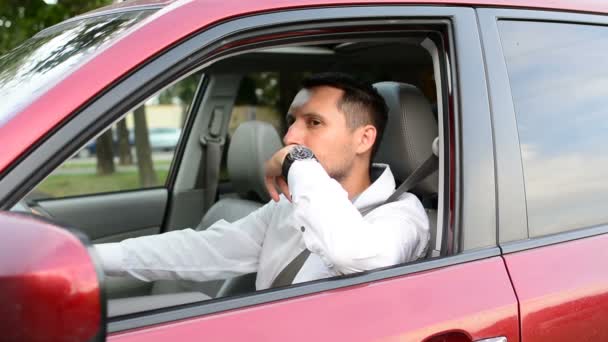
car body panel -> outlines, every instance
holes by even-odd
[[[208,340],[341,340],[418,341],[433,337],[438,341],[449,332],[471,340],[504,336],[510,341],[530,341],[550,339],[557,341],[608,339],[608,331],[602,329],[607,318],[608,300],[605,290],[608,278],[600,263],[589,262],[593,260],[606,260],[608,238],[604,235],[526,251],[491,258],[308,295],[214,314],[180,320],[113,334],[109,339],[115,341],[200,340],[201,336]],[[152,60],[164,51],[193,34],[220,22],[250,14],[299,8],[330,7],[338,5],[363,5],[363,1],[334,1],[294,0],[289,3],[277,0],[261,3],[201,1],[179,1],[171,3],[144,21],[141,26],[102,51],[34,101],[0,128],[0,172],[9,169],[19,157],[41,142],[48,133],[65,123],[81,108],[109,89],[124,77]],[[572,2],[568,1],[473,1],[446,0],[442,1],[399,1],[399,5],[430,4],[571,10],[584,12],[607,13],[608,5],[605,1]],[[462,209],[467,213],[474,213],[478,208],[488,209],[487,202],[470,194],[476,174],[470,172],[465,175],[463,187],[457,196],[479,199],[480,207],[469,205]],[[137,1],[135,7],[120,5],[87,14],[94,15],[166,3],[161,1]],[[464,157],[477,156],[465,139],[474,139],[469,119],[462,119],[467,138],[463,139]],[[487,154],[485,170],[490,174],[493,169],[493,155]],[[496,211],[489,210],[492,214],[482,228],[495,231],[495,224],[490,224]],[[515,293],[520,297],[522,334],[519,330],[518,305]],[[478,168],[481,164],[462,158],[469,168]],[[490,120],[489,111],[480,110],[477,114]],[[481,98],[477,103],[480,109],[488,104]],[[468,87],[459,96],[479,89]],[[484,126],[477,134],[490,135]],[[477,72],[483,74],[483,63],[479,62]],[[479,144],[490,150],[492,143]],[[374,4],[396,4],[396,2],[378,2]]]
[[[350,0],[325,2],[316,0],[293,0],[288,3],[280,0],[266,1],[262,3],[246,1],[240,2],[221,2],[221,7],[216,1],[207,0],[203,1],[178,1],[168,5],[150,17],[136,30],[120,39],[69,75],[58,84],[34,101],[0,128],[0,145],[6,148],[0,156],[0,173],[8,168],[13,161],[24,153],[50,131],[59,125],[78,109],[120,78],[152,58],[160,52],[193,33],[220,21],[228,20],[235,17],[268,11],[274,11],[294,8],[365,4],[365,1],[354,1]],[[373,4],[429,4],[483,6],[504,6],[530,8],[545,8],[549,7],[544,1],[529,2],[523,0],[501,1],[476,1],[446,0],[441,2],[435,1],[418,1],[378,2]],[[601,1],[592,1],[571,3],[567,1],[552,1],[550,8],[608,13],[608,3]],[[61,94],[71,94],[67,98]],[[20,127],[29,127],[25,131]],[[137,5],[145,4],[138,1]]]
[[[522,341],[528,342],[545,341],[608,341],[608,273],[605,262],[608,258],[608,235],[604,234],[595,237],[591,237],[509,254],[504,257],[520,303],[522,334]]]
[[[433,336],[437,338],[446,333],[460,333],[474,340],[497,336],[506,336],[510,342],[519,340],[516,298],[510,285],[503,261],[499,256],[487,259],[408,275],[396,278],[323,292],[273,303],[264,304],[232,311],[157,325],[131,331],[110,334],[107,340],[116,342],[159,341],[173,340],[186,341],[239,341],[243,340],[262,341],[420,341]]]

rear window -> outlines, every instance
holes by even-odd
[[[608,27],[580,24],[513,21],[500,21],[499,27],[512,93],[519,135],[525,183],[529,231],[531,236],[539,236],[608,223],[608,180],[608,158],[605,150],[608,143],[608,70],[605,65],[608,58]]]
[[[66,22],[42,31],[13,50],[0,57],[0,117],[0,126],[9,120],[11,116],[42,94],[51,86],[81,65],[91,55],[119,37],[123,32],[155,11],[156,10],[146,10],[110,14],[80,19]]]

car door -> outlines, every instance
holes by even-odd
[[[605,266],[608,248],[608,216],[603,205],[606,201],[606,168],[604,148],[605,142],[607,91],[605,86],[608,76],[597,64],[608,57],[608,18],[604,15],[585,15],[555,12],[480,9],[479,13],[483,40],[486,53],[496,136],[499,210],[501,214],[499,243],[520,304],[522,341],[598,341],[608,339],[608,272]]]
[[[454,230],[446,229],[445,238],[457,241],[447,256],[412,264],[329,280],[322,280],[281,289],[266,290],[243,296],[219,299],[130,316],[110,318],[109,328],[111,341],[190,340],[263,340],[267,341],[342,340],[367,341],[373,340],[438,341],[519,341],[517,302],[499,249],[495,245],[496,224],[494,194],[494,174],[490,121],[475,14],[472,8],[422,7],[403,7],[362,7],[283,11],[279,15],[263,14],[237,20],[215,27],[237,47],[239,39],[231,36],[233,26],[245,31],[253,24],[276,28],[257,37],[255,31],[249,33],[248,41],[254,40],[258,42],[284,35],[297,36],[305,32],[328,30],[332,25],[310,23],[312,19],[333,23],[341,19],[340,25],[355,27],[365,20],[367,31],[371,21],[389,16],[406,21],[433,18],[442,21],[449,29],[449,42],[455,46],[450,60],[459,59],[458,68],[454,63],[451,78],[456,81],[451,99],[458,102],[459,126],[446,127],[460,143],[457,177],[463,183],[452,183],[452,190],[463,191],[461,196],[446,196],[446,204],[440,220],[454,223]],[[305,23],[304,27],[282,31],[282,25]],[[457,145],[448,143],[445,150],[455,152]],[[193,39],[205,38],[205,32]]]

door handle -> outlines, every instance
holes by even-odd
[[[503,336],[499,337],[495,337],[478,340],[474,341],[477,342],[507,342],[507,338]]]
[[[460,332],[455,332],[450,332],[444,333],[437,335],[433,336],[424,340],[423,342],[507,342],[507,337],[503,336],[481,339],[473,341],[470,336],[464,333]]]

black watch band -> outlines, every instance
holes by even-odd
[[[315,156],[312,151],[308,148],[302,145],[294,145],[290,150],[286,156],[282,164],[282,175],[286,182],[288,181],[288,174],[292,164],[297,160],[301,160],[312,159],[317,160]]]

